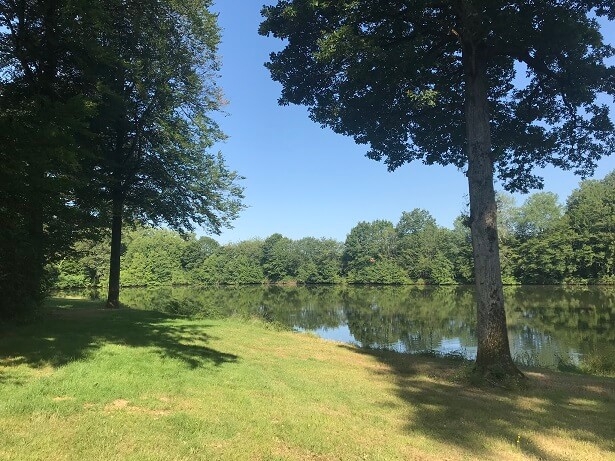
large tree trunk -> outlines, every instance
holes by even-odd
[[[111,245],[109,280],[108,295],[106,305],[107,308],[120,308],[119,300],[120,286],[120,263],[121,249],[122,227],[123,201],[121,194],[113,194],[112,213],[113,211],[112,222]]]
[[[474,46],[465,46],[463,55],[466,84],[465,95],[465,116],[467,139],[468,170],[467,174],[469,187],[471,234],[472,238],[477,302],[477,338],[478,344],[475,371],[483,375],[499,379],[520,374],[511,357],[508,338],[502,284],[497,229],[497,207],[493,182],[494,170],[494,163],[491,145],[488,99],[488,84],[485,58]]]
[[[19,274],[23,277],[16,283],[21,290],[26,310],[31,310],[40,304],[46,294],[46,287],[44,283],[45,265],[48,248],[45,236],[45,211],[43,201],[45,196],[44,179],[45,173],[38,162],[33,162],[27,167],[26,181],[28,185],[24,220],[26,224],[25,235],[25,240],[18,243],[18,247],[22,252],[19,266],[24,270]]]

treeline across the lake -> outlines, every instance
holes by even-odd
[[[209,237],[196,238],[193,234],[183,236],[171,230],[138,227],[127,231],[122,252],[122,286],[262,284],[267,283],[331,284],[343,283],[364,284],[465,284],[473,282],[473,265],[468,217],[461,213],[451,229],[439,226],[428,211],[421,209],[403,212],[397,224],[384,220],[357,223],[343,243],[332,239],[307,237],[295,241],[276,233],[263,240],[255,239],[223,245]],[[554,193],[546,192],[533,193],[519,206],[509,194],[499,194],[499,231],[503,278],[507,284],[615,283],[615,171],[603,179],[583,181],[562,206]],[[83,240],[74,245],[74,254],[50,268],[57,289],[105,286],[108,277],[109,241],[100,240]]]

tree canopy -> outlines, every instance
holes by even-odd
[[[210,1],[202,0],[181,4],[172,1],[120,2],[109,0],[110,4],[98,29],[94,31],[105,49],[95,49],[101,63],[92,76],[100,89],[100,108],[93,126],[101,147],[95,162],[96,179],[107,205],[100,210],[112,220],[111,263],[108,306],[117,306],[119,302],[119,283],[121,227],[122,220],[156,224],[164,223],[176,230],[193,230],[195,224],[204,226],[217,233],[233,219],[241,208],[242,189],[236,184],[237,174],[227,169],[222,157],[207,151],[224,136],[210,115],[224,104],[221,92],[214,82],[219,66],[216,54],[219,41],[219,31],[214,14],[209,11]]]
[[[90,153],[81,143],[86,135],[88,118],[92,113],[92,106],[82,74],[78,68],[82,53],[82,38],[88,35],[82,23],[75,20],[74,2],[42,0],[37,2],[23,0],[13,1],[1,0],[0,5],[0,161],[0,215],[3,225],[0,239],[0,318],[10,318],[34,309],[45,293],[44,265],[54,260],[69,248],[74,239],[82,237],[91,230],[93,203],[84,192],[83,163]]]
[[[466,98],[466,75],[471,71],[485,71],[491,130],[492,156],[499,175],[510,189],[524,191],[541,185],[541,179],[532,173],[533,167],[551,164],[587,175],[592,172],[597,159],[612,152],[614,147],[613,122],[609,119],[606,101],[599,99],[600,94],[613,94],[614,67],[605,65],[605,60],[613,55],[613,48],[604,42],[595,15],[615,16],[615,8],[610,1],[523,1],[459,0],[448,2],[419,1],[285,0],[263,9],[264,20],[260,28],[260,33],[286,40],[285,49],[272,54],[267,65],[273,79],[283,84],[280,103],[306,105],[313,120],[370,147],[368,157],[384,161],[392,170],[411,160],[467,167]],[[464,64],[466,54],[471,61]]]
[[[102,0],[97,2],[58,0],[1,0],[0,5],[0,159],[5,167],[0,174],[0,211],[8,229],[0,239],[0,260],[1,316],[12,317],[24,306],[38,304],[45,289],[45,266],[70,248],[77,239],[111,226],[111,305],[117,305],[122,220],[158,225],[163,223],[176,230],[190,230],[199,225],[216,234],[236,217],[241,208],[242,191],[237,173],[228,169],[221,154],[210,152],[215,142],[225,138],[210,115],[225,103],[216,82],[219,67],[217,48],[220,39],[216,15],[209,11],[211,0],[177,1]]]

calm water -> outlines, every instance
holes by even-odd
[[[475,328],[475,307],[473,287],[420,288],[416,287],[268,287],[254,286],[199,289],[187,288],[123,289],[122,302],[135,307],[183,314],[216,317],[229,315],[258,316],[270,322],[276,322],[297,330],[313,332],[322,337],[372,348],[385,348],[403,352],[431,351],[460,354],[473,359],[476,351]],[[505,289],[509,335],[513,356],[522,364],[554,367],[563,362],[578,365],[584,360],[615,357],[615,288],[514,287]]]

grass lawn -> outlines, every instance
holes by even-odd
[[[473,388],[459,379],[466,364],[449,360],[361,350],[308,335],[276,330],[260,322],[237,319],[199,320],[172,317],[155,312],[125,309],[106,312],[99,303],[75,300],[53,300],[54,305],[36,324],[0,329],[0,460],[472,460],[476,459],[615,460],[615,379],[528,370],[529,388],[513,391]]]

